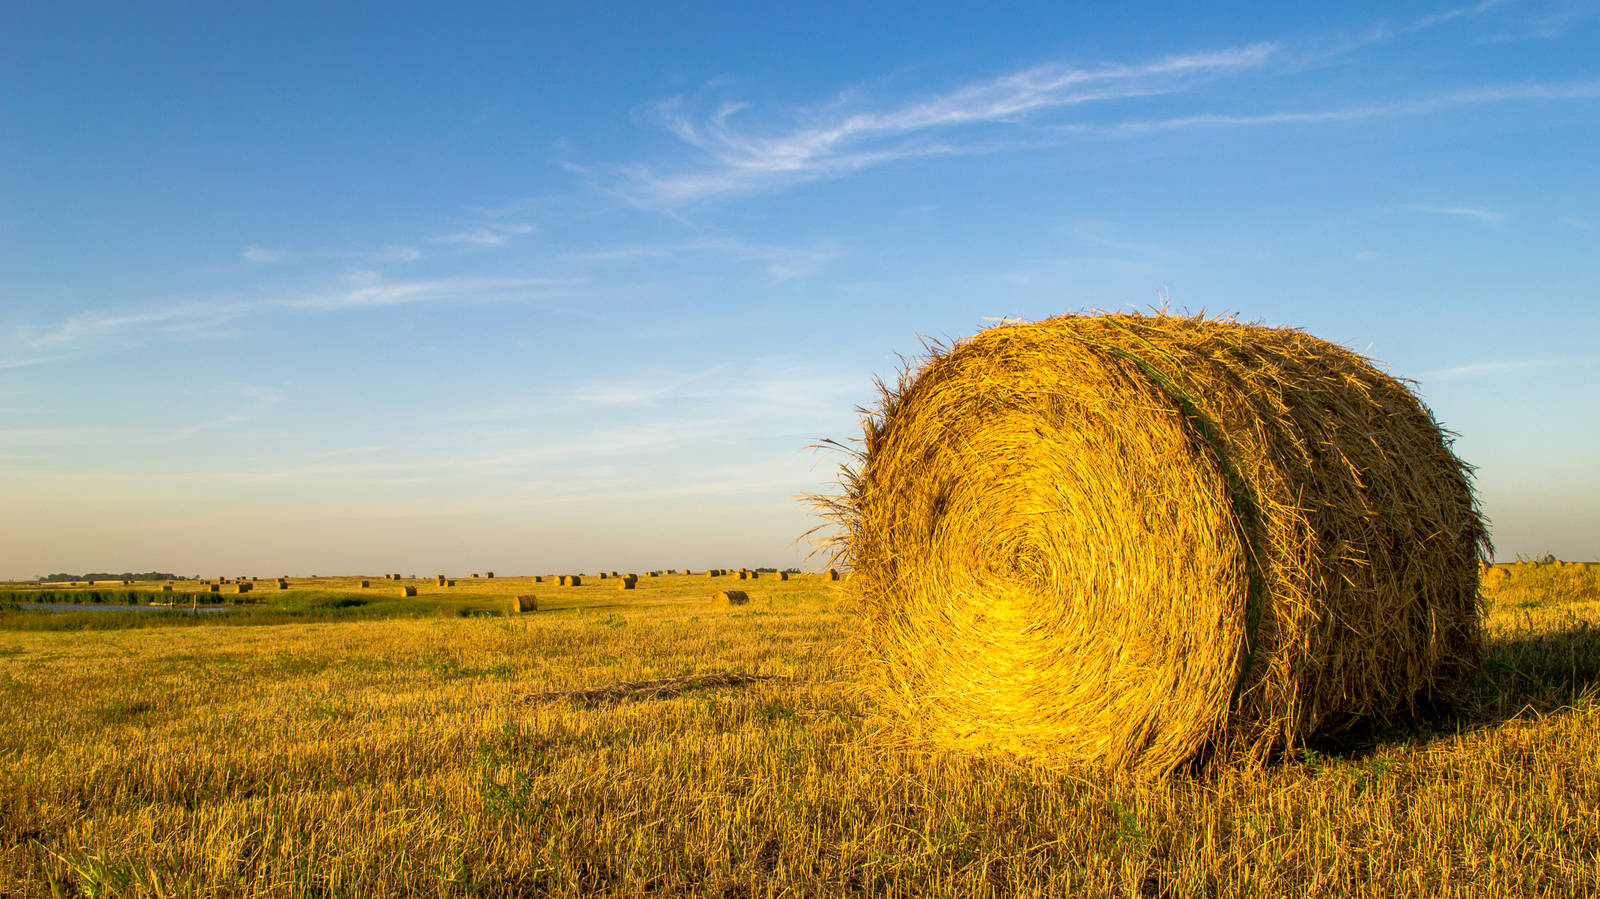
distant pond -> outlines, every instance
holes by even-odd
[[[26,610],[39,610],[56,612],[75,611],[139,612],[172,611],[188,613],[192,611],[205,612],[222,612],[230,610],[230,606],[200,606],[193,609],[187,604],[177,604],[170,606],[78,603],[19,603],[19,608]]]

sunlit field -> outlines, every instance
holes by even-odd
[[[1580,896],[1600,893],[1600,568],[1519,564],[1485,580],[1491,639],[1486,667],[1461,700],[1411,721],[1378,722],[1258,768],[1137,781],[1089,770],[1047,771],[996,757],[953,756],[905,742],[856,685],[867,650],[852,645],[853,615],[844,590],[823,576],[642,576],[633,591],[588,575],[578,588],[522,577],[458,578],[453,588],[418,579],[415,598],[387,579],[293,579],[285,591],[265,577],[237,610],[182,614],[191,585],[115,587],[178,601],[173,611],[0,611],[0,892],[23,895],[506,896],[510,895],[1239,896]],[[537,594],[538,612],[510,612],[513,596]],[[722,589],[745,589],[748,605],[713,601]]]

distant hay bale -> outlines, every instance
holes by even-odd
[[[610,571],[610,576],[613,578],[619,577],[619,573],[614,570]]]
[[[445,586],[450,587],[456,587],[456,580],[452,579],[447,579],[445,582]]]
[[[608,579],[608,573],[604,571],[600,571],[598,575],[599,579]]]
[[[511,610],[515,613],[522,613],[536,611],[538,608],[536,596],[532,594],[524,594],[515,596],[513,601]]]
[[[827,577],[829,581],[839,581],[841,578],[840,573],[835,569],[830,568],[827,573]]]
[[[536,575],[533,579],[535,583],[543,583],[543,576]]]
[[[208,587],[208,592],[215,594],[221,593],[221,584],[210,584]]]
[[[638,578],[635,574],[620,579],[619,590],[633,590],[637,588]]]
[[[750,572],[744,569],[740,569],[738,573],[738,579],[744,580],[750,578]]]
[[[708,569],[706,575],[709,578],[714,578],[719,576],[719,572],[714,569]]]
[[[568,579],[568,585],[570,586],[577,587],[582,585],[582,580],[580,575],[571,575]]]
[[[418,588],[413,585],[406,585],[401,587],[401,593],[402,597],[414,597],[418,596]]]
[[[361,589],[368,589],[370,586],[370,581],[364,579],[359,582]]]
[[[402,580],[402,578],[400,574],[397,573],[392,575],[393,579],[397,581]]]
[[[487,571],[485,574],[485,579],[492,579],[496,576],[493,571]]]
[[[661,571],[649,571],[648,576],[652,578],[657,578],[661,576]]]
[[[745,591],[741,590],[727,590],[716,593],[714,600],[718,602],[725,602],[729,605],[744,605],[748,603],[749,597]]]
[[[437,586],[445,586],[447,578],[442,574],[438,574],[435,578]]]
[[[235,593],[242,594],[252,592],[253,584],[247,581],[243,581],[235,583]]]
[[[784,571],[779,571],[776,575],[779,580],[784,581],[788,581],[790,577],[790,573],[786,570]]]
[[[1466,471],[1431,414],[1406,387],[1351,351],[1300,332],[1196,317],[1117,315],[1075,316],[993,327],[934,354],[918,371],[906,373],[866,423],[863,450],[843,473],[844,495],[818,501],[840,529],[834,556],[845,563],[882,696],[936,744],[971,748],[994,747],[1052,763],[1088,763],[1154,774],[1186,764],[1262,758],[1358,720],[1403,713],[1428,696],[1447,696],[1482,658],[1477,560],[1489,547]]]
[[[480,577],[481,576],[477,573],[470,573],[470,578],[476,579]]]
[[[289,584],[286,579],[278,579],[275,583],[278,590],[284,590],[288,588]]]
[[[167,584],[161,586],[161,592],[166,594],[170,594],[174,592],[174,589],[173,585]]]

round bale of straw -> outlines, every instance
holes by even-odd
[[[578,587],[582,585],[582,580],[581,575],[571,575],[568,580],[568,584],[573,587]]]
[[[536,596],[531,594],[526,594],[522,595],[518,595],[513,599],[511,611],[515,613],[522,613],[536,611],[538,607]]]
[[[946,746],[1005,748],[1026,757],[1155,773],[1185,765],[1260,758],[1361,719],[1404,712],[1421,699],[1446,694],[1481,658],[1478,560],[1489,546],[1465,467],[1431,414],[1408,389],[1357,354],[1299,331],[1204,318],[1120,315],[1074,316],[992,327],[933,354],[883,393],[882,405],[865,420],[863,449],[842,471],[843,495],[819,499],[822,513],[840,526],[831,548],[851,572],[845,587],[857,600],[881,692],[926,738]]]
[[[713,599],[718,602],[725,602],[731,606],[744,605],[748,603],[749,597],[745,591],[741,590],[727,590],[718,592]]]
[[[413,585],[402,586],[402,597],[416,597],[418,594],[418,588]]]

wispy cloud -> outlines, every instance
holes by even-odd
[[[743,102],[726,101],[709,105],[681,95],[656,105],[658,120],[697,154],[688,164],[628,166],[614,191],[635,202],[668,208],[715,196],[846,175],[876,166],[917,158],[985,154],[1055,147],[1073,137],[1126,138],[1179,129],[1338,123],[1421,115],[1492,103],[1579,100],[1600,97],[1600,81],[1557,84],[1524,83],[1483,86],[1419,97],[1314,109],[1203,112],[1152,119],[1118,119],[1119,102],[1189,92],[1228,79],[1287,75],[1346,58],[1362,48],[1484,15],[1502,6],[1502,0],[1482,0],[1396,24],[1380,23],[1358,38],[1318,48],[1311,43],[1258,43],[1217,51],[1174,55],[1146,63],[1114,63],[1096,66],[1042,65],[874,110],[865,108],[858,91],[846,91],[830,102],[775,115]],[[1083,108],[1082,121],[1060,121],[1066,111]],[[592,178],[594,168],[574,165],[570,168]],[[1090,106],[1100,120],[1088,121]]]
[[[1561,84],[1522,84],[1481,87],[1408,100],[1310,110],[1288,110],[1259,113],[1210,113],[1155,119],[1131,120],[1102,124],[1065,124],[1054,129],[1057,134],[1099,137],[1130,138],[1157,132],[1197,128],[1246,127],[1353,122],[1375,119],[1425,115],[1460,108],[1519,101],[1573,101],[1600,98],[1600,81],[1584,81]],[[1048,145],[1042,140],[1036,146]]]
[[[107,347],[133,347],[157,342],[188,341],[217,337],[234,321],[276,310],[311,312],[369,309],[419,303],[450,303],[471,304],[540,301],[569,297],[586,289],[584,279],[455,277],[414,280],[389,280],[369,270],[347,274],[339,286],[262,299],[180,303],[129,310],[85,310],[49,326],[19,327],[10,348],[0,348],[0,370],[51,363]]]
[[[1420,380],[1439,381],[1456,380],[1501,374],[1520,370],[1561,367],[1574,364],[1572,360],[1556,359],[1537,359],[1533,360],[1489,361],[1470,363],[1423,372],[1418,376]]]
[[[1485,208],[1461,206],[1437,206],[1417,204],[1408,204],[1405,208],[1412,211],[1429,214],[1460,218],[1476,221],[1488,225],[1498,225],[1503,221],[1504,215],[1497,211]]]
[[[250,262],[264,264],[276,264],[284,262],[288,259],[289,255],[287,251],[280,249],[273,249],[251,244],[241,254],[242,258]]]
[[[661,260],[693,254],[713,254],[759,265],[769,276],[779,281],[811,275],[821,270],[839,256],[840,249],[833,245],[802,247],[749,241],[725,237],[711,237],[686,241],[631,245],[567,255],[565,259],[576,262],[601,264],[633,260]]]
[[[470,228],[429,238],[430,242],[444,244],[458,244],[494,247],[504,245],[510,238],[533,232],[533,226],[521,223],[505,223]]]
[[[581,285],[581,281],[540,278],[508,278],[454,277],[424,280],[388,281],[371,272],[357,272],[352,275],[353,287],[278,301],[278,305],[296,308],[322,310],[369,308],[432,302],[500,302],[519,299],[529,299],[573,290]]]
[[[672,132],[705,155],[711,164],[699,171],[661,175],[639,168],[631,173],[648,198],[672,203],[726,192],[843,173],[914,156],[958,152],[958,147],[926,140],[926,135],[979,126],[1018,122],[1047,111],[1080,104],[1187,90],[1202,80],[1262,66],[1274,56],[1276,44],[1262,43],[1220,51],[1177,55],[1147,63],[1077,67],[1055,64],[1034,67],[880,111],[845,111],[839,103],[800,112],[797,125],[760,132],[739,127],[745,103],[724,102],[708,116],[697,116],[687,98],[679,97],[660,104],[656,110]]]

